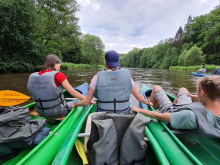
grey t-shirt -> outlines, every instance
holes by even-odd
[[[200,71],[202,73],[206,73],[206,69],[205,68],[201,68],[197,71]]]
[[[171,114],[171,120],[170,118],[171,124],[171,126],[175,129],[184,129],[197,130],[198,128],[197,118],[195,114],[192,110],[182,110],[184,111],[176,112]],[[220,129],[220,118],[218,117],[214,114],[211,111],[207,110],[207,119],[210,124],[218,129]]]

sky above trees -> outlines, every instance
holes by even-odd
[[[100,37],[105,46],[105,51],[114,50],[120,53],[126,53],[134,47],[142,48],[147,47],[151,47],[158,44],[159,41],[173,37],[174,37],[180,26],[184,27],[189,16],[195,17],[201,15],[208,14],[215,6],[219,5],[219,0],[176,0],[172,1],[168,0],[120,0],[79,0],[77,1],[80,6],[80,11],[76,12],[79,19],[79,25],[83,33],[88,33]]]

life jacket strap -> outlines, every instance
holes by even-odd
[[[98,100],[98,102],[103,103],[121,103],[128,102],[130,100],[128,99],[129,100],[120,101],[116,101],[115,97],[114,100],[115,101],[102,101]]]
[[[66,99],[63,100],[61,96],[62,96],[62,93],[60,93],[58,97],[54,99],[46,100],[41,100],[39,97],[39,100],[35,100],[36,102],[40,102],[40,107],[36,105],[36,107],[40,109],[44,112],[45,109],[48,109],[53,108],[60,105],[61,104],[65,105],[64,104],[64,100]],[[61,102],[51,107],[45,107],[47,108],[43,107],[42,102],[47,102],[57,100],[59,97],[61,101]],[[68,108],[69,110],[69,107]]]
[[[59,97],[60,99],[62,94],[61,92],[58,97],[53,99],[45,100],[41,100],[39,97],[39,100],[34,99],[36,103],[37,102],[47,102],[57,100]],[[62,100],[63,99],[61,99],[61,100]]]
[[[129,100],[117,101],[115,97],[113,101],[99,101],[98,99],[98,102],[103,103],[113,103],[114,105],[114,109],[112,110],[106,110],[99,107],[97,103],[97,105],[98,109],[102,111],[106,111],[110,112],[114,111],[115,114],[117,111],[121,112],[122,111],[128,110],[129,106],[126,108],[121,110],[116,110],[116,103],[122,103],[127,102],[130,100],[128,99]]]

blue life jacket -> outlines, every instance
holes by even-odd
[[[56,86],[55,82],[54,77],[59,71],[53,71],[51,72],[47,72],[41,75],[38,74],[38,72],[32,73],[29,77],[27,88],[29,92],[34,98],[36,105],[35,110],[42,116],[49,116],[61,114],[63,113],[64,109],[68,107],[63,94],[62,93],[63,89],[62,85]]]
[[[132,88],[132,84],[130,75],[128,70],[122,69],[118,69],[120,70],[113,71],[109,71],[105,70],[98,72],[97,77],[97,82],[95,91],[93,95],[98,99],[97,110],[99,112],[105,111],[117,113],[122,113],[126,114],[130,113],[130,104],[129,99],[131,94]]]
[[[220,69],[216,69],[214,72],[215,75],[220,75]]]

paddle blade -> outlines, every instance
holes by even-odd
[[[83,165],[88,165],[88,160],[86,156],[86,152],[85,151],[84,146],[80,140],[76,139],[75,144],[77,150],[83,162]]]
[[[1,91],[0,92],[0,106],[11,106],[20,104],[26,101],[31,99],[31,98],[21,93],[15,91],[9,90],[3,90]]]

